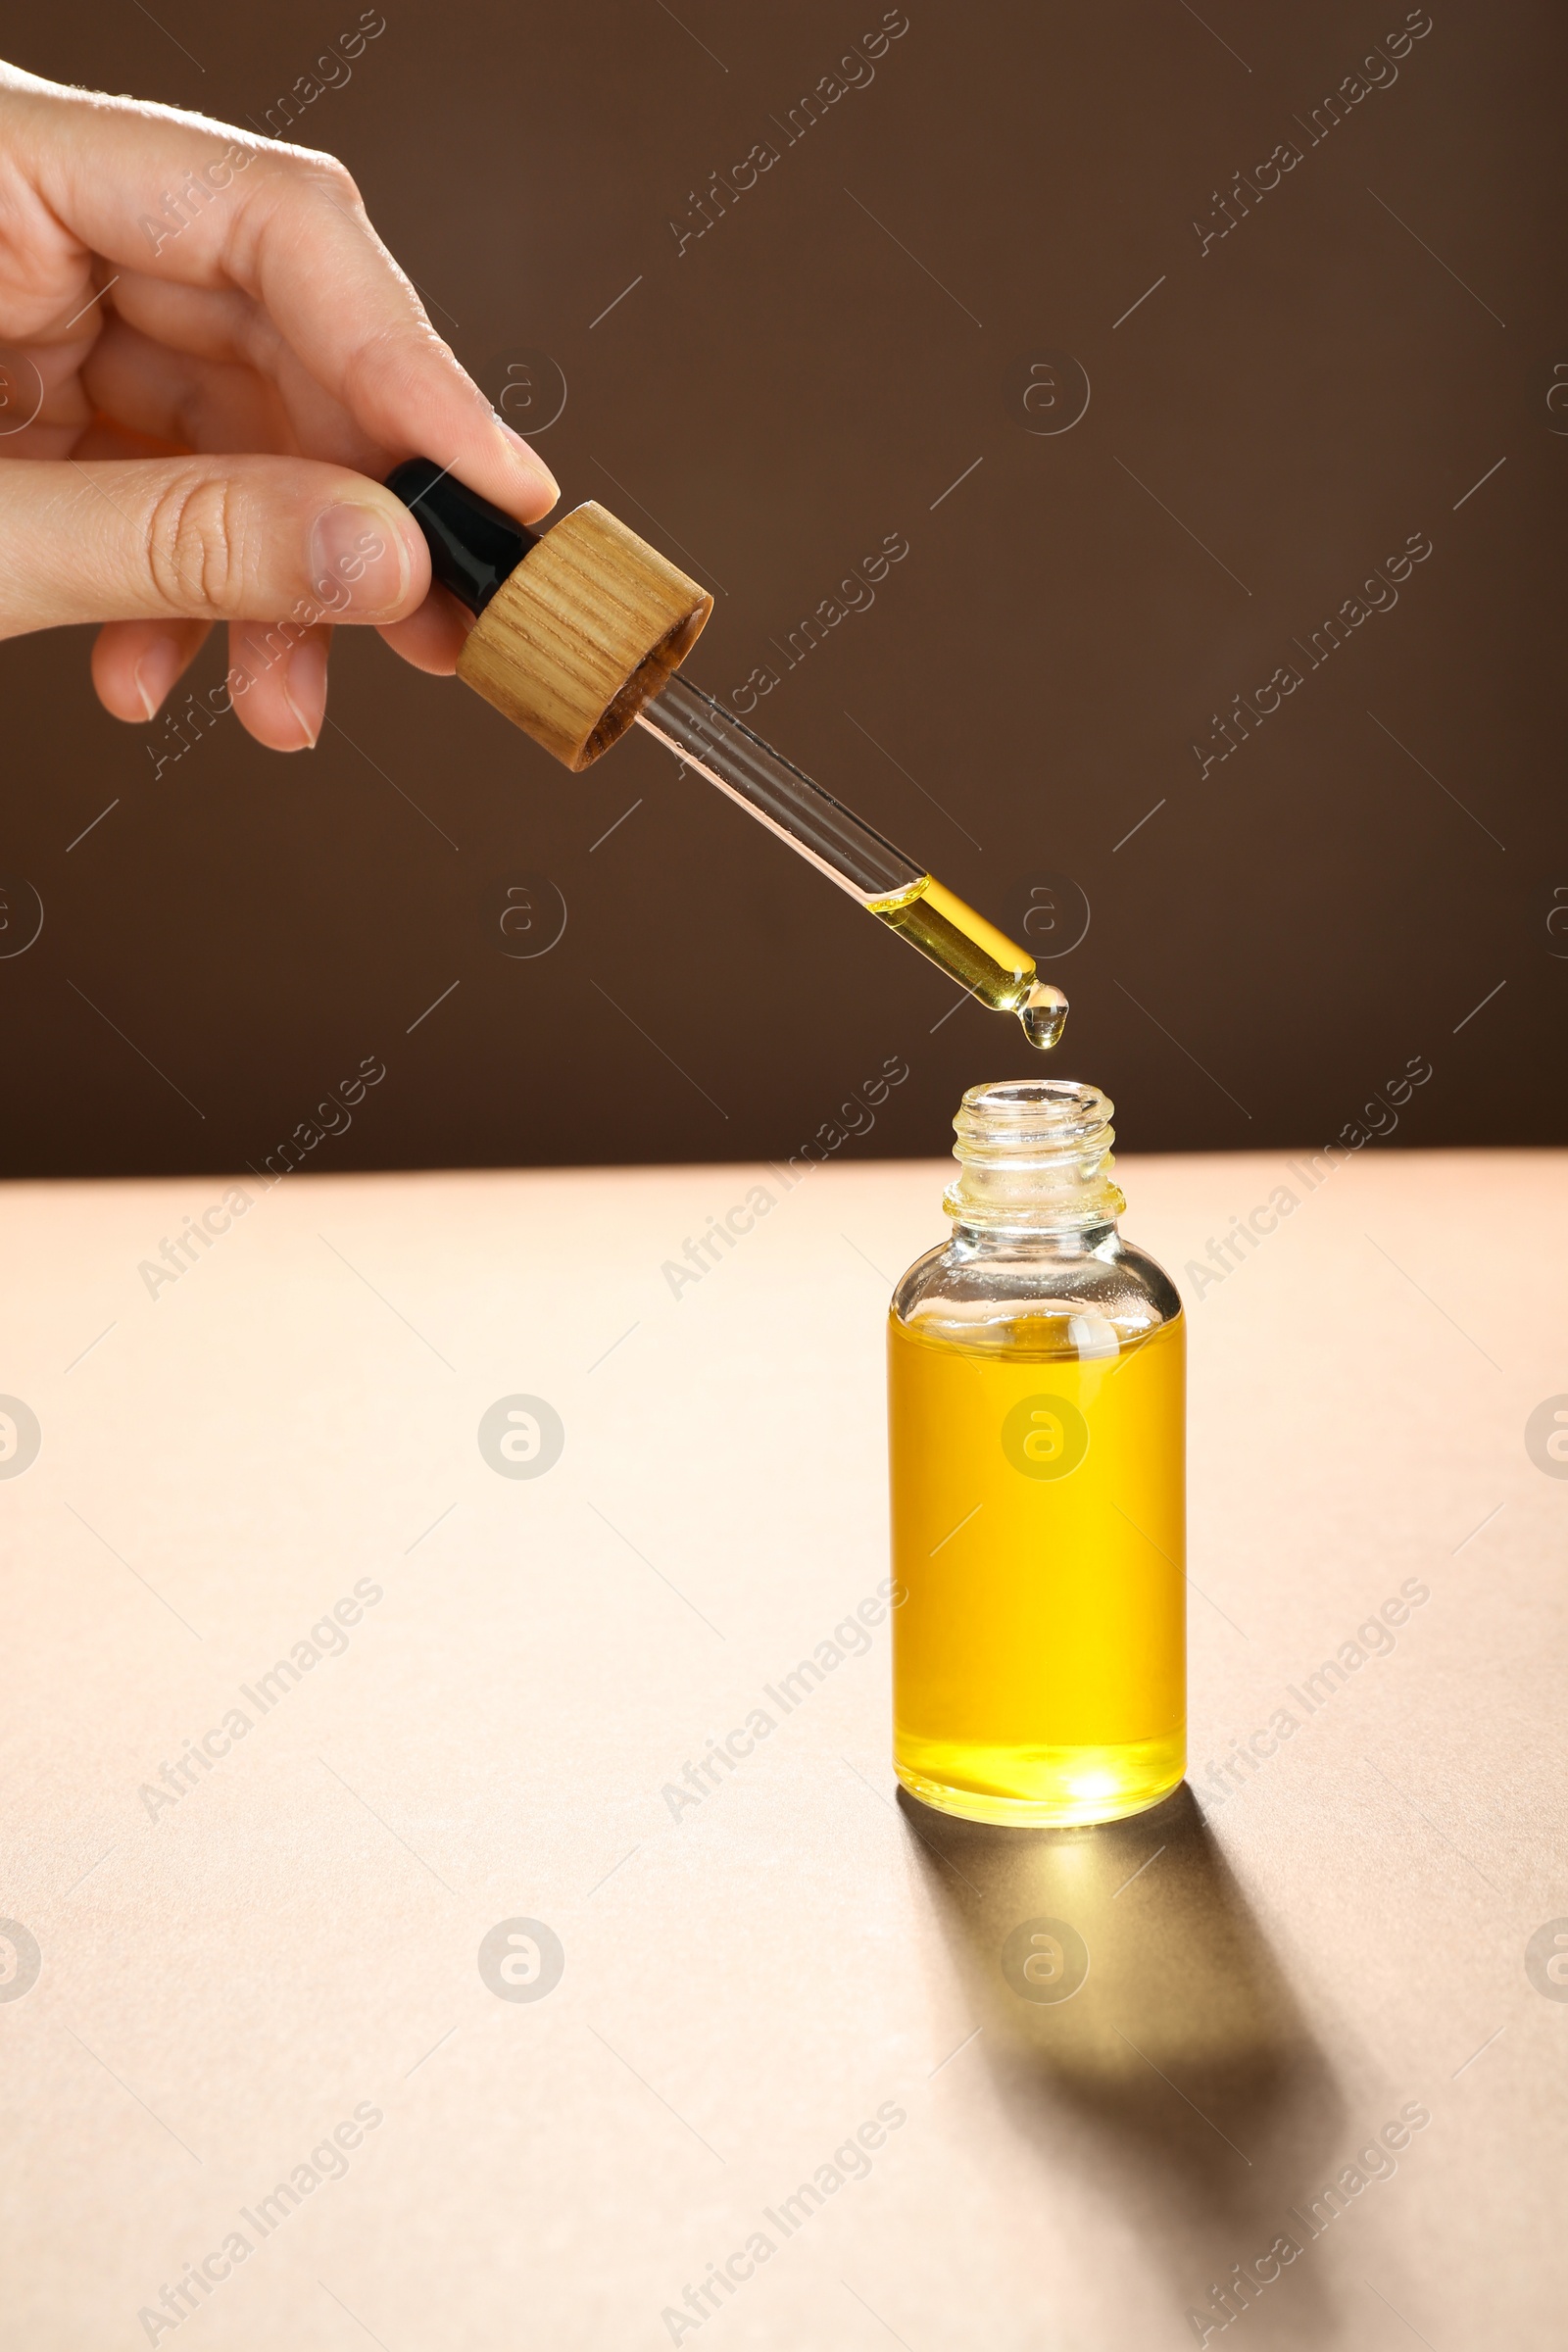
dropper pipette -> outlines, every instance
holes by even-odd
[[[1068,1006],[1061,990],[1038,978],[1034,959],[683,675],[676,674],[636,712],[637,722],[718,788],[993,1010],[1016,1012],[1032,1045],[1045,1049],[1057,1042]]]
[[[711,596],[605,510],[589,501],[538,537],[424,458],[396,467],[387,484],[410,508],[427,539],[435,578],[476,615],[458,665],[461,676],[575,771],[599,757],[635,720],[992,1010],[1016,1013],[1032,1046],[1054,1046],[1068,1012],[1064,993],[1039,977],[1032,957],[677,670],[711,610]]]

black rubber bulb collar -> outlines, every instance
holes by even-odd
[[[416,457],[395,467],[385,484],[410,509],[429,546],[433,577],[477,616],[537,541],[536,535],[426,458]]]

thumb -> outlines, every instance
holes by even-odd
[[[0,638],[71,623],[133,620],[386,623],[416,611],[429,586],[428,553],[416,520],[390,491],[350,469],[311,461],[267,456],[200,457],[107,463],[0,462]]]

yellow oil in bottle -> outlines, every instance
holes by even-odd
[[[1046,1311],[967,1326],[939,1314],[905,1323],[896,1311],[890,1320],[890,1416],[894,1575],[905,1595],[894,1612],[895,1762],[902,1783],[926,1803],[975,1819],[1039,1826],[1108,1820],[1147,1806],[1180,1783],[1185,1767],[1184,1318],[1178,1314],[1143,1336],[1120,1337],[1105,1320]]]
[[[900,892],[868,902],[869,910],[993,1010],[1016,1012],[1031,1043],[1044,1051],[1056,1044],[1069,1009],[1062,990],[1038,978],[1035,959],[929,873]]]

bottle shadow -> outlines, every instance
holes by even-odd
[[[1335,2144],[1346,2111],[1333,2073],[1268,1942],[1185,1785],[1157,1807],[1119,1822],[1080,1829],[1032,1831],[975,1823],[929,1809],[901,1788],[898,1801],[922,1875],[968,1993],[997,2093],[1019,2134],[1057,2172],[1066,2149],[1075,2174],[1100,2178],[1150,2253],[1164,2265],[1176,2302],[1221,2324],[1228,2305],[1209,2303],[1217,2283],[1234,2314],[1247,2309],[1253,2342],[1321,2345],[1334,2330],[1320,2264],[1268,2252],[1282,2235],[1305,2255],[1310,2238],[1287,2211]],[[1251,2290],[1231,2284],[1238,2264]]]

